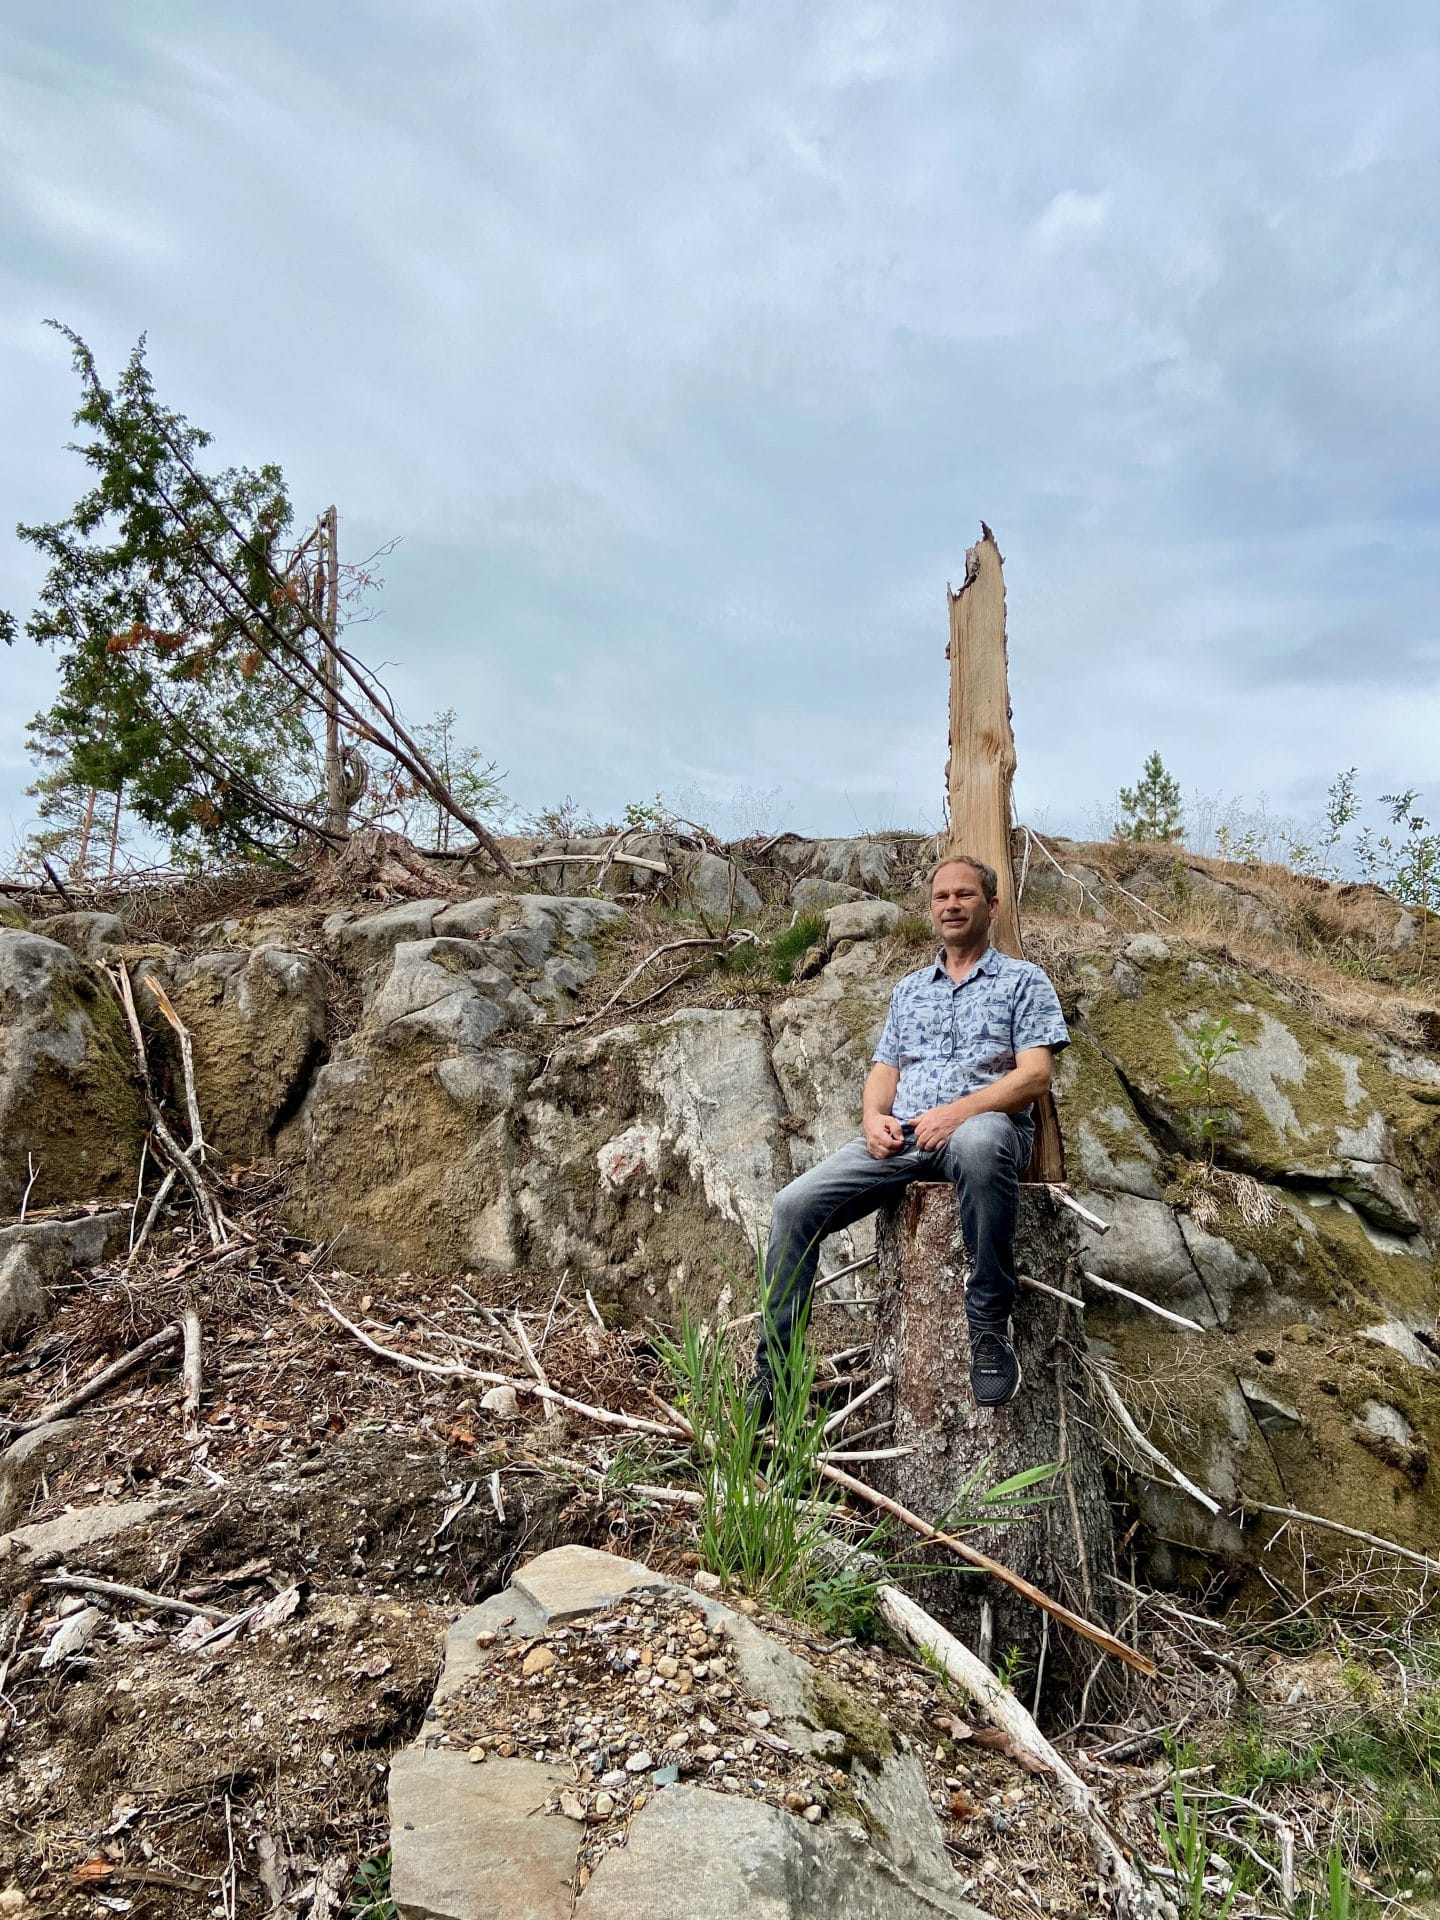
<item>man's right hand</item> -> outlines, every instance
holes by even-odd
[[[864,1135],[869,1153],[877,1160],[892,1157],[905,1149],[905,1139],[900,1122],[888,1114],[865,1115],[863,1126]]]

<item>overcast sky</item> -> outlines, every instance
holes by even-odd
[[[602,815],[659,791],[710,807],[719,824],[834,832],[937,821],[945,753],[947,590],[984,516],[1006,553],[1020,813],[1055,831],[1084,830],[1155,745],[1189,790],[1245,795],[1302,816],[1351,763],[1367,793],[1417,784],[1440,814],[1440,113],[1440,18],[1432,2],[1096,0],[1017,9],[952,0],[345,0],[255,0],[226,9],[180,0],[55,0],[5,9],[0,86],[0,336],[6,395],[0,450],[0,605],[28,614],[39,568],[9,527],[66,511],[84,478],[65,446],[77,389],[48,314],[81,330],[111,373],[144,329],[161,397],[213,431],[224,460],[281,463],[302,514],[336,500],[352,557],[398,535],[377,620],[362,637],[415,718],[453,704],[465,734],[498,759],[522,810],[570,795]],[[0,659],[0,845],[26,820],[23,722],[49,698],[46,658],[26,640]]]

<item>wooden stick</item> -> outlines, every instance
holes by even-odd
[[[835,1466],[822,1463],[821,1474],[863,1500],[892,1515],[922,1537],[946,1548],[968,1563],[982,1569],[1103,1650],[1124,1662],[1148,1678],[1155,1678],[1159,1670],[1150,1659],[1094,1623],[1077,1614],[1011,1570],[952,1535],[940,1531],[907,1508]]]
[[[712,948],[717,944],[714,936],[707,935],[684,938],[661,946],[646,956],[625,978],[606,1002],[593,1013],[565,1024],[568,1030],[584,1027],[601,1018],[619,1004],[631,984],[656,960],[673,951],[698,947]]]
[[[512,1312],[511,1319],[518,1344],[526,1362],[540,1387],[548,1392],[550,1387],[549,1381],[526,1333],[519,1312]]]
[[[841,1451],[832,1450],[818,1456],[824,1462],[839,1461],[860,1462],[893,1459],[912,1455],[919,1449],[909,1445],[897,1445],[884,1448]]]
[[[1103,906],[1096,895],[1073,875],[1067,872],[1047,846],[1041,836],[1037,832],[1033,837],[1035,843],[1065,881],[1076,886],[1082,898],[1089,897],[1103,917],[1104,911]],[[1026,855],[1027,865],[1032,832],[1026,828]],[[1020,889],[1023,891],[1023,878]]]
[[[179,1042],[191,1137],[187,1153],[200,1163],[205,1161],[205,1148],[194,1073],[193,1048],[190,1034],[178,1015],[164,988],[153,975],[146,974],[143,981],[157,1002],[163,1016],[176,1034]]]
[[[39,1166],[31,1152],[26,1153],[28,1177],[20,1202],[18,1216],[18,1224],[24,1224],[29,1197],[38,1176]]]
[[[498,1373],[472,1369],[459,1362],[440,1362],[408,1355],[385,1347],[368,1336],[339,1310],[314,1275],[309,1277],[327,1312],[368,1350],[379,1357],[412,1370],[440,1378],[466,1378],[491,1385],[509,1385],[517,1394],[526,1393],[562,1406],[598,1423],[671,1438],[690,1438],[689,1432],[672,1424],[662,1424],[592,1406],[534,1381]]]
[[[116,1381],[177,1339],[182,1331],[177,1323],[171,1323],[133,1349],[104,1368],[81,1387],[61,1401],[53,1404],[28,1421],[11,1423],[13,1433],[22,1434],[66,1417],[103,1393]]]
[[[813,1284],[812,1295],[846,1277],[875,1264],[879,1254],[872,1254],[836,1270],[819,1276]],[[732,1319],[726,1323],[724,1329],[727,1333],[761,1318],[762,1310],[758,1309]],[[843,1302],[847,1305],[859,1303]]]
[[[1038,1280],[1029,1275],[1019,1274],[1017,1278],[1017,1284],[1050,1296],[1083,1313],[1085,1305],[1083,1300],[1049,1284]]]
[[[1102,1234],[1110,1230],[1110,1223],[1103,1220],[1073,1198],[1061,1184],[1046,1182],[1048,1189],[1054,1199],[1075,1213],[1096,1231]]]
[[[1089,1270],[1081,1269],[1082,1277],[1102,1290],[1123,1298],[1172,1323],[1194,1332],[1203,1333],[1211,1331],[1192,1319],[1160,1306],[1146,1297]]]
[[[577,853],[534,856],[513,862],[516,870],[551,865],[586,864],[606,862],[654,872],[668,879],[672,872],[666,864],[616,852],[610,855]]]
[[[852,1413],[867,1403],[887,1387],[893,1384],[893,1375],[884,1374],[827,1419],[822,1430],[823,1436],[827,1437],[842,1426]]]
[[[127,1601],[157,1610],[170,1611],[219,1623],[227,1618],[224,1611],[174,1597],[163,1596],[135,1587],[92,1576],[63,1573],[41,1577],[40,1585]]]
[[[701,1504],[704,1496],[696,1491],[627,1481],[624,1485],[609,1490],[619,1497],[636,1496],[658,1502],[693,1507]],[[603,1471],[583,1463],[556,1456],[543,1460],[534,1462],[543,1469],[551,1468],[572,1473],[605,1489],[607,1476]]]
[[[198,1311],[192,1308],[184,1310],[181,1320],[183,1339],[182,1377],[184,1390],[183,1405],[184,1430],[187,1440],[197,1440],[199,1436],[199,1414],[202,1392],[202,1331]]]
[[[1093,1863],[1121,1896],[1124,1910],[1141,1894],[1140,1881],[1127,1856],[1122,1838],[1107,1818],[1095,1794],[1042,1733],[1019,1699],[966,1647],[897,1587],[883,1584],[878,1595],[882,1612],[891,1625],[915,1646],[939,1662],[944,1672],[1020,1747],[1049,1769],[1059,1793],[1083,1826]]]
[[[41,863],[46,873],[62,899],[71,910],[75,910],[76,903],[59,878],[48,858],[42,857]]]
[[[570,1270],[568,1266],[562,1270],[562,1274],[554,1295],[536,1348],[537,1354],[542,1353],[550,1332],[556,1310],[568,1280]]]
[[[1440,1574],[1440,1561],[1413,1551],[1383,1537],[1313,1514],[1267,1503],[1244,1502],[1246,1510],[1267,1513],[1298,1524],[1313,1525],[1352,1538],[1396,1556],[1429,1572]]]
[[[1218,1515],[1221,1510],[1220,1503],[1191,1480],[1141,1432],[1113,1383],[1098,1365],[1090,1364],[1087,1369],[1091,1378],[1098,1386],[1106,1403],[1125,1433],[1141,1454],[1212,1515]]]
[[[131,985],[125,965],[122,961],[113,969],[104,970],[115,987],[123,1008],[140,1071],[151,1127],[157,1141],[191,1190],[198,1211],[216,1251],[222,1250],[229,1242],[228,1224],[193,1162],[179,1146],[153,1095],[143,1032],[136,1009]]]
[[[136,1223],[143,1194],[143,1185],[147,1165],[149,1144],[148,1135],[142,1138],[136,1192],[132,1210],[127,1247],[127,1256],[133,1253],[135,1243]]]

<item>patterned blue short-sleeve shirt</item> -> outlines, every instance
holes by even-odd
[[[1032,963],[1003,954],[991,946],[961,983],[953,982],[945,969],[943,949],[934,962],[903,977],[892,992],[888,1016],[873,1060],[899,1069],[900,1079],[892,1111],[901,1122],[990,1084],[1015,1068],[1018,1051],[1043,1045],[1059,1052],[1070,1040],[1056,992],[1045,973]],[[1032,1107],[1011,1116],[1029,1144],[1034,1132]]]

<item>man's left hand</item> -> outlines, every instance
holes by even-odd
[[[915,1145],[925,1151],[935,1152],[943,1148],[961,1123],[968,1117],[971,1109],[964,1098],[928,1110],[917,1116],[912,1124]]]

